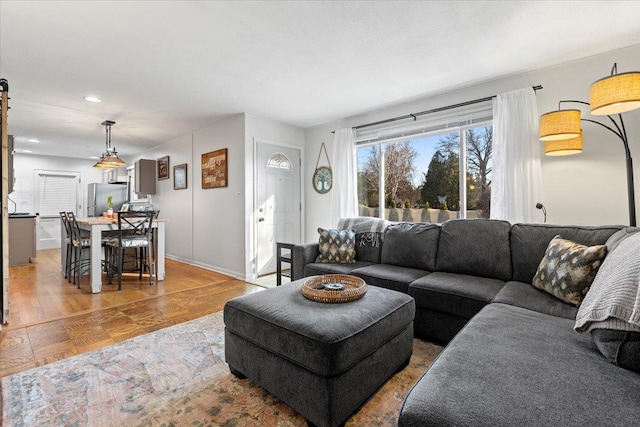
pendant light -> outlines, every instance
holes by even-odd
[[[113,121],[107,120],[102,123],[106,130],[106,151],[101,155],[100,160],[93,166],[96,168],[107,169],[111,169],[117,167],[122,166],[126,164],[118,155],[116,149],[111,144],[111,127],[116,123]]]

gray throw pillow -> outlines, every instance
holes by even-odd
[[[623,368],[631,370],[636,372],[640,372],[640,332],[635,332],[605,329],[593,329],[591,332],[593,342],[603,355],[611,362]]]
[[[579,306],[587,293],[607,253],[606,245],[586,246],[556,236],[550,241],[544,256],[539,265],[532,282],[533,286],[548,293],[565,302]]]
[[[355,248],[355,232],[352,230],[323,229],[318,227],[319,237],[319,250],[320,254],[316,259],[316,263],[354,263],[356,251]]]
[[[356,253],[355,258],[359,261],[365,261],[375,263],[380,263],[380,259],[384,237],[384,232],[356,232],[355,236],[356,242]]]

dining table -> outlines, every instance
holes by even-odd
[[[118,230],[118,222],[116,218],[112,218],[104,217],[98,217],[76,218],[79,228],[89,232],[90,238],[90,265],[91,285],[92,293],[98,293],[102,291],[102,232],[112,232]],[[155,265],[158,281],[164,280],[165,274],[165,227],[166,219],[161,218],[153,219],[152,226],[154,230],[155,254]],[[64,271],[66,251],[61,251],[62,255],[62,266]]]

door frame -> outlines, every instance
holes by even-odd
[[[40,190],[40,184],[39,175],[52,175],[68,177],[72,177],[76,180],[76,197],[74,213],[79,217],[83,216],[84,196],[82,192],[82,173],[78,171],[47,170],[45,169],[34,169],[33,172],[33,195],[32,193],[34,211],[36,214],[36,244],[37,248],[41,246],[39,232],[40,234],[40,226],[39,222],[43,218],[40,214],[40,198],[39,194]],[[54,235],[58,237],[62,235],[61,230]],[[44,219],[55,219],[53,215],[52,217],[47,217]],[[59,245],[62,245],[62,240]]]
[[[305,242],[305,228],[303,223],[306,216],[305,209],[305,183],[304,179],[305,175],[305,165],[304,146],[285,143],[264,138],[254,137],[253,140],[253,189],[252,206],[250,218],[251,236],[251,270],[248,275],[247,279],[253,280],[257,279],[257,267],[256,262],[258,254],[258,244],[257,217],[256,212],[258,208],[258,163],[257,152],[258,144],[262,143],[300,151],[300,202],[301,206],[300,213],[300,241]]]

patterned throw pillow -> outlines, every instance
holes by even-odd
[[[551,241],[532,281],[533,286],[546,292],[566,302],[579,306],[589,290],[599,268],[607,253],[606,245],[586,246],[556,236]]]
[[[320,253],[315,262],[322,263],[354,263],[356,251],[355,248],[355,232],[352,230],[342,230],[332,229],[326,230],[318,227],[318,231],[320,235],[319,240],[319,249]]]

